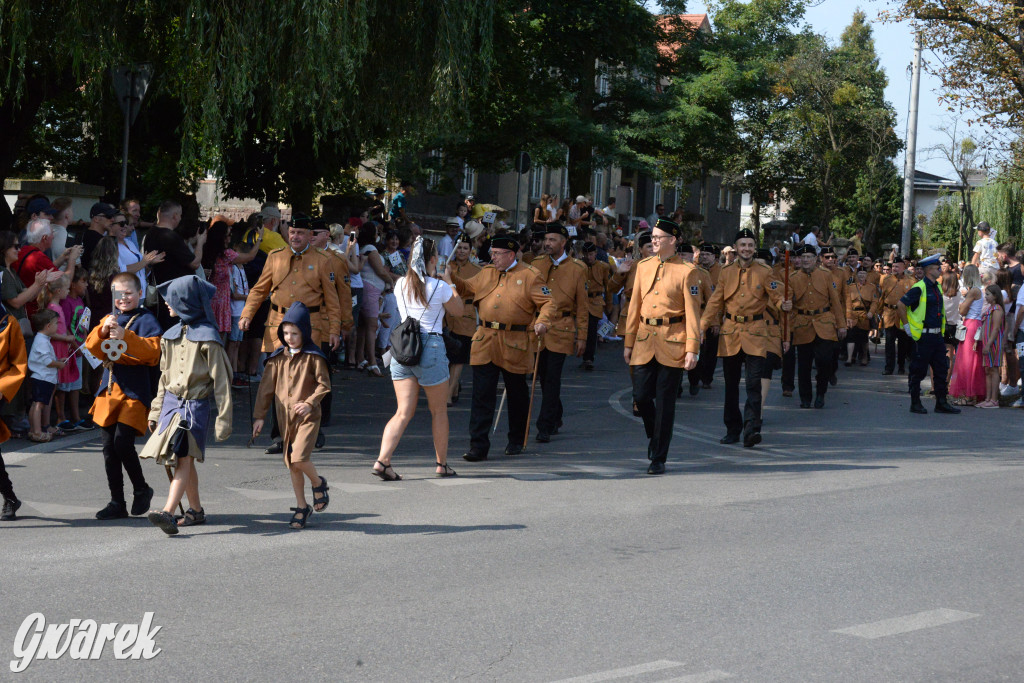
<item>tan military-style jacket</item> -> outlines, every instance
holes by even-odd
[[[606,307],[610,305],[614,291],[610,289],[612,273],[611,267],[607,262],[596,261],[593,265],[588,267],[586,285],[588,301],[589,314],[599,318],[604,314]]]
[[[477,324],[477,311],[472,298],[465,298],[464,315],[456,317],[446,312],[445,317],[445,324],[452,333],[468,337],[472,337],[476,330]],[[453,260],[448,263],[453,274],[463,279],[469,279],[480,271],[481,267],[469,261],[461,265]]]
[[[613,273],[609,283],[609,289],[613,292],[618,292],[621,288],[619,316],[616,327],[616,335],[621,337],[625,334],[629,305],[636,274],[636,271],[639,261],[633,261],[628,272],[624,273],[617,272]]]
[[[901,326],[896,304],[917,281],[905,273],[899,278],[889,273],[882,281],[881,288],[881,297],[882,324],[884,328],[897,327]]]
[[[533,351],[536,347],[536,338],[532,328],[537,321],[551,328],[556,314],[555,304],[539,277],[539,271],[527,264],[517,262],[507,271],[500,271],[492,265],[486,266],[467,280],[453,274],[451,278],[461,296],[473,299],[480,315],[480,324],[473,335],[470,364],[475,366],[491,363],[512,373],[525,374],[532,369]],[[512,325],[523,329],[499,329],[508,325]]]
[[[815,336],[828,340],[838,341],[838,329],[845,329],[845,304],[840,298],[837,284],[829,271],[816,266],[810,273],[800,270],[790,278],[791,296],[793,302],[792,331],[794,345],[806,344],[814,341]]]
[[[664,366],[683,367],[687,353],[699,353],[701,336],[700,331],[700,273],[696,267],[675,256],[663,262],[658,255],[643,260],[638,264],[624,338],[624,346],[632,349],[630,365],[643,365],[654,359]],[[675,318],[682,318],[676,322],[668,322]]]
[[[776,280],[771,267],[755,261],[747,268],[742,267],[738,260],[722,268],[717,286],[708,303],[701,320],[701,329],[706,330],[712,327],[721,327],[717,354],[722,357],[737,355],[742,351],[747,355],[765,357],[769,351],[777,353],[778,339],[775,331],[771,330],[771,322],[776,319],[767,315],[768,309],[777,309],[782,300],[782,283]]]
[[[349,264],[347,260],[342,254],[330,249],[319,250],[331,257],[334,270],[334,276],[341,312],[341,329],[347,331],[354,326]],[[329,326],[326,307],[320,310],[321,317],[320,324],[326,330]]]
[[[837,314],[837,320],[840,324],[840,327],[845,327],[845,320],[841,320],[840,317],[845,315],[845,305],[847,298],[846,290],[848,285],[853,283],[846,269],[837,266],[834,270],[823,266],[823,269],[830,273],[834,282],[836,283],[839,294],[840,300],[843,304],[843,310]]]
[[[540,280],[548,289],[557,309],[554,321],[544,338],[544,346],[554,352],[568,354],[574,354],[574,341],[579,340],[585,341],[587,336],[589,303],[585,286],[588,275],[588,269],[585,263],[568,255],[556,266],[549,255],[540,255],[530,264],[539,271]]]
[[[872,330],[872,322],[878,314],[880,303],[880,296],[877,287],[867,282],[862,286],[855,282],[846,291],[846,318],[853,321],[855,327],[864,330]]]
[[[320,250],[310,246],[300,254],[295,254],[289,246],[270,252],[259,280],[251,288],[241,315],[251,320],[262,302],[269,297],[271,307],[265,329],[262,349],[266,352],[272,351],[281,343],[277,334],[278,325],[292,303],[300,301],[310,308],[313,342],[319,345],[327,341],[330,335],[339,335],[341,330],[342,312],[336,284],[335,261]]]
[[[873,269],[868,272],[867,279],[868,282],[876,286],[880,287],[881,280],[883,276],[882,273],[873,270]]]

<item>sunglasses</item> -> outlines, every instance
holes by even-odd
[[[123,226],[127,225],[127,221],[113,221],[112,220],[111,225],[116,226]]]

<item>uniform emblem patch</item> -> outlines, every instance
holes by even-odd
[[[335,280],[335,274],[332,272],[330,272],[329,275],[329,280],[330,282],[334,282]]]
[[[308,265],[308,270],[314,270],[314,266],[312,265]]]
[[[543,286],[542,285],[541,290],[544,295],[549,295],[551,294],[551,290],[547,286]]]
[[[584,285],[585,290],[589,290],[589,283],[587,282],[585,282]]]
[[[690,286],[689,289],[691,295],[693,296],[697,296],[699,292],[699,287],[697,286]]]
[[[346,284],[350,284],[350,277],[348,276],[344,276],[343,280]]]
[[[769,286],[771,290],[776,290],[778,287],[778,282],[776,281],[772,281]]]
[[[712,284],[710,288],[711,292],[713,293],[715,290],[716,289],[716,285],[714,284]]]
[[[837,284],[833,281],[832,283],[833,289],[837,289]]]

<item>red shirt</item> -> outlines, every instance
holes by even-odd
[[[29,287],[33,284],[38,273],[45,270],[52,270],[56,268],[54,264],[49,257],[35,245],[23,245],[19,251],[18,258],[14,265],[13,271],[18,275],[25,287]],[[26,303],[26,313],[30,316],[39,311],[35,300]]]

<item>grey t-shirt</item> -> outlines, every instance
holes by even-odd
[[[19,277],[8,266],[2,270],[2,282],[0,282],[0,299],[2,299],[9,313],[17,319],[24,319],[28,317],[24,307],[16,308],[10,306],[7,302],[19,296],[26,288]]]

